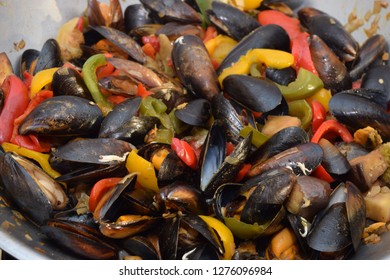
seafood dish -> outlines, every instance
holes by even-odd
[[[315,5],[316,1],[280,0],[211,1],[201,0],[172,0],[108,1],[88,0],[81,3],[82,9],[63,19],[53,35],[33,47],[23,40],[14,43],[12,52],[0,49],[0,247],[16,258],[35,259],[208,260],[301,260],[390,259],[390,76],[388,35],[383,33],[382,22],[390,20],[390,9],[386,1],[371,1],[363,16],[351,9],[346,22]]]

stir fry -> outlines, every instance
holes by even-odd
[[[390,116],[388,112],[390,73],[388,62],[388,46],[384,36],[374,33],[361,45],[336,17],[311,7],[293,7],[289,1],[219,1],[143,0],[122,10],[119,0],[110,0],[109,4],[89,0],[85,12],[61,26],[56,38],[47,39],[40,50],[26,49],[21,56],[20,73],[14,73],[5,53],[1,54],[0,99],[0,193],[38,227],[48,240],[84,259],[349,259],[364,242],[380,242],[380,234],[390,228]]]

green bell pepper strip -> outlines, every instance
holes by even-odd
[[[84,81],[91,94],[93,99],[102,111],[104,116],[113,109],[113,105],[109,102],[104,94],[100,90],[98,85],[98,81],[96,71],[100,67],[106,65],[107,63],[106,57],[102,54],[97,54],[88,58],[84,64],[82,68],[82,73]]]
[[[244,138],[251,132],[252,132],[252,138],[251,143],[257,148],[258,148],[263,145],[267,140],[268,142],[269,137],[268,137],[256,129],[250,126],[244,126],[244,127],[239,133],[240,136]]]
[[[162,101],[151,96],[147,96],[146,98],[142,99],[140,106],[140,113],[145,116],[153,116],[159,118],[159,119],[161,123],[166,129],[170,130],[174,130],[171,120],[168,114],[166,113],[167,107]]]
[[[310,97],[314,94],[324,86],[323,81],[317,76],[311,72],[303,68],[300,68],[297,76],[296,80],[292,82],[286,86],[280,85],[276,83],[282,94],[287,101],[291,101]]]
[[[289,115],[292,116],[298,117],[301,121],[301,127],[305,130],[306,130],[310,127],[312,119],[312,111],[311,107],[308,102],[304,99],[300,99],[302,100],[297,100],[289,102],[288,105],[289,111]]]

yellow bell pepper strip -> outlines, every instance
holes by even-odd
[[[253,49],[248,51],[246,55],[240,57],[240,59],[230,67],[225,68],[219,76],[218,79],[222,87],[222,81],[228,76],[234,74],[250,74],[251,65],[255,63],[262,63],[269,67],[279,69],[290,67],[294,62],[294,57],[289,53],[284,51],[271,49]]]
[[[322,88],[313,95],[310,97],[306,99],[310,104],[314,101],[316,101],[320,102],[325,109],[326,112],[329,112],[329,102],[332,96],[331,91],[327,89],[323,88]]]
[[[303,68],[300,68],[297,77],[295,81],[286,86],[276,84],[281,91],[284,97],[287,101],[291,101],[310,97],[318,91],[324,86],[323,81],[317,76],[311,72]]]
[[[98,68],[107,64],[106,56],[102,54],[95,54],[87,59],[84,64],[82,68],[82,73],[84,81],[91,94],[93,99],[102,111],[105,116],[112,110],[113,106],[107,99],[105,95],[101,91],[99,88],[98,83],[96,72]]]
[[[155,173],[155,169],[152,163],[143,158],[137,154],[137,150],[133,149],[129,154],[126,161],[126,168],[129,173],[137,173],[137,183],[144,187],[152,190],[157,193],[159,190],[157,182],[157,178]]]
[[[263,0],[230,0],[229,2],[236,7],[245,11],[252,10],[258,8],[261,4]]]
[[[289,111],[289,115],[292,116],[298,117],[301,121],[301,127],[305,130],[306,130],[310,127],[312,119],[312,111],[311,107],[308,102],[304,99],[300,99],[302,100],[297,100],[289,102],[288,105]]]
[[[30,99],[33,99],[38,92],[44,87],[52,82],[54,73],[59,69],[58,67],[54,67],[54,68],[45,69],[35,74],[31,82],[30,93]]]
[[[224,248],[224,252],[223,259],[227,260],[231,260],[233,256],[235,249],[234,237],[232,233],[228,227],[216,218],[210,216],[200,215],[198,216],[210,227],[217,233],[219,237],[222,242]]]
[[[222,62],[222,61],[233,48],[237,45],[237,41],[225,35],[218,35],[216,37],[205,42],[205,46],[212,60],[213,60],[219,64]]]
[[[239,132],[239,136],[243,137],[244,139],[251,131],[252,133],[252,139],[251,141],[253,145],[257,148],[258,148],[263,145],[266,141],[270,138],[256,129],[250,126],[244,126],[244,128]]]
[[[37,162],[46,173],[54,179],[60,176],[61,174],[55,170],[51,168],[51,166],[49,163],[49,154],[42,153],[27,149],[11,143],[5,142],[1,145],[5,152],[14,152],[19,155],[22,156],[32,159]]]

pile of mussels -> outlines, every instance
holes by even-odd
[[[119,0],[111,0],[109,5],[90,0],[84,13],[61,28],[57,37],[46,41],[41,50],[26,49],[21,56],[20,73],[9,73],[1,79],[0,136],[0,193],[41,229],[47,238],[82,258],[95,259],[343,259],[352,256],[362,243],[364,229],[373,222],[389,222],[389,165],[390,117],[388,113],[390,73],[387,42],[381,34],[373,35],[360,45],[336,18],[311,7],[289,7],[290,1],[244,1],[244,7],[218,1],[143,0],[122,10]]]

